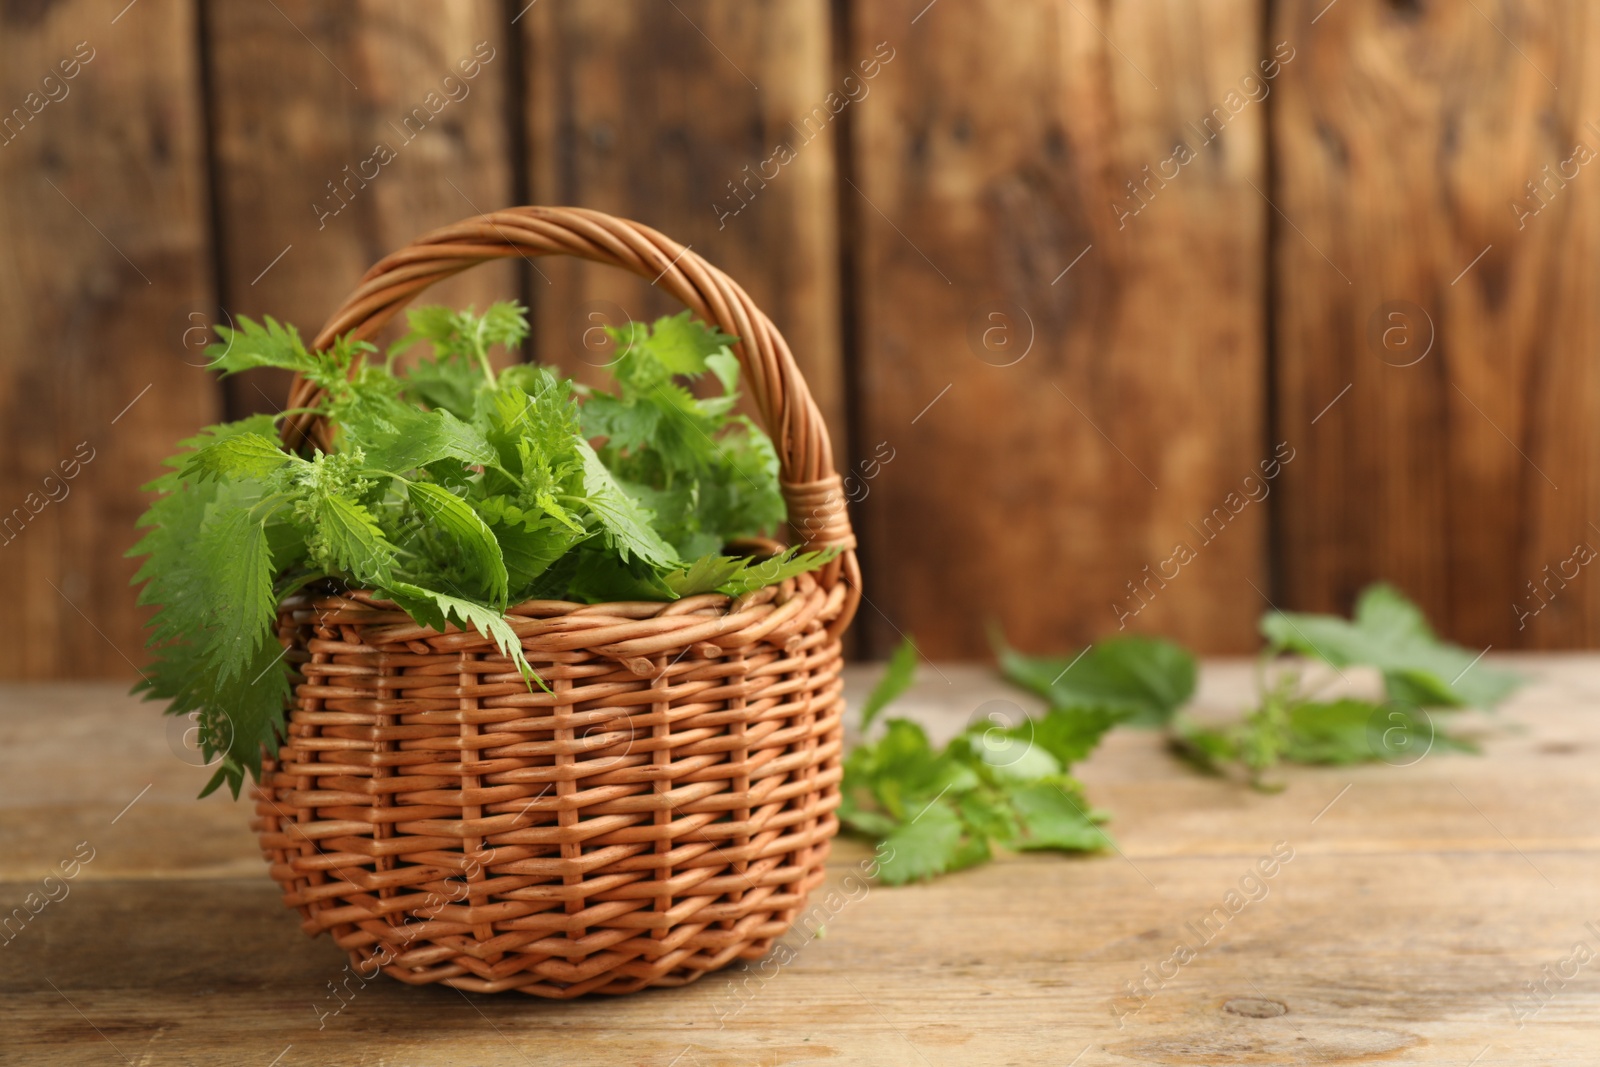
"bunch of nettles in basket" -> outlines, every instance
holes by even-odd
[[[156,605],[148,642],[155,658],[138,690],[169,703],[169,714],[199,716],[202,753],[221,762],[206,792],[226,781],[236,796],[247,771],[259,776],[261,752],[276,752],[290,673],[273,632],[278,601],[314,583],[372,590],[438,631],[453,624],[491,637],[513,672],[537,682],[504,611],[522,600],[667,600],[709,592],[737,596],[818,567],[832,554],[791,551],[764,558],[721,554],[730,541],[771,534],[785,519],[773,442],[734,410],[739,370],[728,336],[682,315],[614,329],[613,391],[581,387],[537,365],[521,364],[496,372],[488,358],[494,346],[517,346],[529,332],[522,308],[501,302],[482,315],[429,306],[409,313],[410,332],[380,356],[375,346],[346,336],[321,353],[309,350],[294,329],[271,320],[222,329],[208,353],[224,376],[260,366],[296,371],[323,391],[313,409],[336,426],[331,452],[294,453],[279,445],[278,416],[262,415],[206,428],[166,464],[172,469],[147,487],[160,495],[138,523],[148,531],[129,554],[142,557],[140,604]],[[432,353],[402,373],[395,358],[421,340]]]

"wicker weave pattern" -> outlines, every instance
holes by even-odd
[[[317,338],[318,346],[351,329],[368,337],[427,284],[481,261],[509,254],[580,254],[654,277],[693,309],[736,336],[752,394],[779,450],[792,527],[803,544],[844,549],[828,567],[738,599],[712,594],[666,603],[524,602],[509,613],[527,657],[549,688],[529,690],[508,660],[478,633],[423,628],[394,605],[361,592],[294,596],[280,606],[279,636],[298,675],[285,745],[264,767],[254,820],[270,869],[311,935],[329,931],[364,976],[378,969],[405,982],[563,998],[686,983],[735,959],[764,956],[819,882],[837,824],[842,741],[841,633],[860,600],[853,542],[824,428],[781,336],[735,284],[689,251],[639,225],[575,209],[521,208],[439,230],[379,263]],[[304,419],[284,431],[327,444],[330,427]],[[296,381],[291,406],[313,398],[311,385]]]

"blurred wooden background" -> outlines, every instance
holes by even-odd
[[[1342,611],[1367,580],[1395,580],[1460,641],[1499,648],[1593,646],[1600,623],[1600,581],[1585,569],[1599,545],[1596,352],[1600,113],[1596,15],[1579,0],[543,0],[322,4],[297,0],[7,0],[0,21],[0,596],[9,616],[0,677],[133,676],[142,648],[125,551],[159,460],[200,424],[279,404],[284,382],[268,377],[219,385],[200,367],[204,328],[231,315],[273,313],[311,332],[370,262],[422,230],[511,203],[582,204],[643,220],[681,239],[740,279],[789,336],[851,468],[867,583],[859,650],[879,655],[905,630],[934,658],[979,656],[991,621],[1024,647],[1064,649],[1122,628],[1170,635],[1209,652],[1247,652],[1266,605]],[[461,303],[520,295],[536,314],[533,355],[581,372],[589,315],[668,312],[658,292],[592,268],[549,260],[478,270],[437,295]]]

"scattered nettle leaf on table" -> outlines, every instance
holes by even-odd
[[[1518,676],[1480,664],[1481,654],[1438,639],[1420,608],[1389,584],[1376,582],[1358,596],[1352,621],[1329,615],[1270,612],[1261,620],[1261,631],[1274,653],[1293,652],[1319,659],[1335,667],[1362,665],[1380,669],[1389,697],[1423,706],[1493,708],[1520,685]]]
[[[791,550],[764,558],[721,554],[732,541],[770,535],[785,519],[775,448],[763,431],[734,411],[740,369],[729,337],[682,314],[613,330],[615,393],[575,385],[540,366],[520,364],[495,372],[489,354],[528,335],[524,309],[500,302],[483,314],[429,306],[409,312],[410,332],[382,355],[369,343],[345,336],[320,353],[308,349],[295,330],[270,319],[221,328],[208,353],[224,376],[260,366],[296,371],[321,391],[313,407],[209,427],[187,442],[150,489],[159,495],[138,523],[146,532],[129,555],[142,556],[140,604],[157,606],[148,635],[155,659],[139,689],[175,714],[198,713],[203,755],[222,758],[207,793],[226,781],[236,796],[246,773],[259,776],[261,753],[277,750],[290,671],[272,634],[280,599],[319,583],[373,591],[440,632],[452,625],[483,632],[505,657],[507,675],[538,683],[505,610],[526,599],[669,600],[709,592],[738,596],[819,567],[835,553]],[[336,430],[332,451],[299,455],[279,447],[278,419],[307,412],[326,416]],[[403,373],[396,357],[420,341],[433,350]],[[701,398],[686,386],[709,373],[717,390]]]
[[[1053,707],[1098,708],[1123,714],[1128,724],[1149,727],[1163,726],[1178,708],[1192,697],[1197,680],[1194,656],[1177,644],[1163,639],[1132,635],[1109,638],[1069,657],[1029,656],[1014,650],[997,631],[991,638],[1004,679],[1045,699]]]
[[[869,728],[879,713],[905,693],[915,681],[915,670],[919,653],[914,643],[906,638],[896,649],[888,663],[883,675],[871,691],[861,709],[861,727],[863,731]]]
[[[1265,777],[1281,763],[1339,765],[1366,762],[1412,763],[1431,750],[1479,751],[1471,741],[1438,727],[1431,713],[1472,706],[1490,711],[1521,683],[1517,676],[1482,665],[1480,655],[1437,638],[1422,611],[1389,584],[1370,585],[1358,598],[1352,621],[1333,616],[1272,611],[1263,616],[1259,627],[1268,644],[1257,672],[1259,705],[1234,724],[1204,726],[1183,715],[1173,719],[1170,738],[1175,751],[1201,769],[1218,774],[1237,764],[1254,787],[1270,791],[1282,788]],[[1387,699],[1378,701],[1357,698],[1319,699],[1320,689],[1347,667],[1371,667],[1381,672]],[[1298,664],[1275,669],[1272,661],[1289,652],[1331,666],[1337,674],[1316,686]]]
[[[881,843],[878,877],[889,885],[916,881],[989,861],[995,847],[1017,850],[1093,851],[1110,847],[1110,838],[1101,827],[1106,814],[1092,809],[1069,768],[1089,754],[1108,730],[1131,713],[1125,710],[1080,705],[1053,707],[1043,716],[1011,725],[975,723],[937,751],[920,725],[905,718],[886,719],[881,737],[855,747],[846,758],[840,819],[849,830]],[[917,653],[908,638],[863,706],[862,727],[866,731],[881,710],[910,686]]]

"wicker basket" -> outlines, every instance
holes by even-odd
[[[618,266],[655,282],[701,317],[736,337],[747,389],[777,446],[792,529],[804,545],[842,549],[826,568],[739,599],[707,594],[668,603],[523,602],[508,613],[529,659],[553,692],[529,691],[488,640],[475,632],[437,633],[366,593],[294,597],[281,604],[278,631],[298,674],[285,745],[264,768],[254,823],[271,870],[310,935],[328,931],[364,977],[379,969],[403,982],[561,998],[683,984],[736,959],[759,959],[787,928],[819,882],[837,825],[842,740],[841,635],[860,599],[854,544],[825,427],[783,338],[737,284],[685,247],[642,225],[579,208],[517,208],[467,220],[424,236],[375,265],[315,339],[319,348],[349,330],[369,338],[427,285],[494,258],[564,254]],[[304,416],[285,421],[285,438],[329,442],[328,426]],[[315,399],[314,386],[295,380],[291,408]]]

